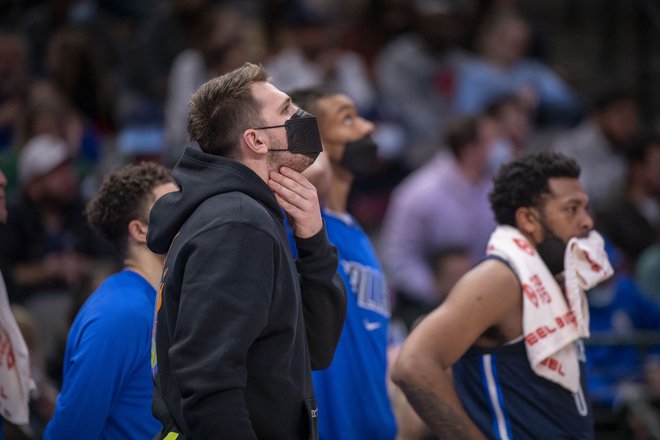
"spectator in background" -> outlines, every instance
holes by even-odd
[[[466,248],[457,246],[442,248],[437,252],[433,253],[431,259],[431,266],[434,276],[434,289],[438,298],[443,301],[456,283],[464,274],[470,270],[474,263],[473,259]]]
[[[27,95],[30,78],[27,42],[17,33],[0,31],[0,151],[13,146],[18,142],[20,125],[25,109],[25,100]]]
[[[628,274],[634,273],[638,258],[643,252],[647,248],[660,240],[660,136],[654,135],[644,139],[633,148],[628,155],[628,180],[621,194],[615,198],[605,201],[596,216],[596,227],[601,232],[622,252],[622,261],[621,268]]]
[[[236,7],[225,6],[211,9],[204,19],[202,29],[202,41],[199,48],[190,48],[183,51],[174,59],[168,81],[168,88],[165,107],[165,131],[168,162],[176,162],[188,142],[187,129],[188,102],[195,90],[206,81],[238,67],[247,60],[258,62],[263,56],[265,50],[262,32],[257,23]]]
[[[393,118],[403,126],[407,137],[404,150],[399,153],[403,161],[412,169],[419,167],[432,157],[438,150],[443,138],[445,125],[451,116],[457,78],[457,70],[466,57],[457,48],[462,32],[462,10],[455,1],[448,0],[413,0],[414,19],[412,30],[398,36],[381,49],[377,56],[375,74],[382,99],[382,112],[384,117]]]
[[[629,92],[619,88],[609,88],[598,93],[593,101],[589,115],[580,125],[556,137],[551,144],[551,149],[561,152],[576,159],[582,168],[582,180],[592,205],[597,208],[624,185],[627,167],[626,154],[640,133],[640,116],[634,96]]]
[[[124,259],[124,270],[109,277],[89,298],[79,312],[69,332],[64,362],[64,377],[62,389],[56,404],[55,412],[45,432],[44,439],[152,439],[161,426],[151,413],[151,405],[153,390],[150,365],[151,341],[156,294],[162,271],[164,258],[151,252],[146,245],[149,211],[156,200],[163,195],[177,190],[169,172],[161,166],[149,162],[113,170],[107,175],[94,198],[87,207],[87,217],[90,225],[115,246]]]
[[[656,242],[655,244],[646,249],[638,259],[635,272],[635,278],[638,283],[646,294],[653,298],[656,303],[660,304],[660,242]]]
[[[498,132],[498,136],[493,147],[491,158],[491,172],[496,173],[500,166],[513,159],[521,157],[528,147],[528,143],[533,131],[529,113],[519,98],[514,95],[505,95],[488,104],[485,110],[485,114],[491,118],[497,126]]]
[[[446,132],[446,143],[451,151],[451,158],[442,151],[428,164],[407,177],[393,192],[383,226],[383,258],[389,279],[396,291],[396,313],[402,317],[408,326],[421,314],[429,311],[440,303],[440,299],[435,291],[433,273],[428,261],[432,254],[446,248],[458,246],[463,247],[468,251],[472,262],[476,262],[484,255],[488,239],[495,226],[493,215],[489,207],[487,195],[492,186],[489,162],[496,134],[494,124],[489,118],[473,117],[454,120],[448,126]]]
[[[265,62],[265,66],[271,76],[274,85],[284,91],[289,91],[300,88],[319,86],[324,84],[350,97],[361,112],[372,111],[375,104],[375,92],[365,62],[358,53],[342,49],[339,45],[339,24],[326,12],[317,10],[303,1],[294,1],[292,5],[285,10],[283,19],[284,27],[282,38],[283,46],[279,52],[269,57]]]
[[[130,74],[130,88],[139,95],[137,98],[155,102],[160,105],[164,103],[167,91],[168,76],[174,59],[185,49],[199,47],[201,41],[200,34],[203,29],[203,24],[209,11],[210,4],[209,0],[169,0],[161,2],[157,2],[148,22],[142,28],[136,38],[136,43],[129,56],[131,65]]]
[[[381,266],[367,236],[352,215],[347,212],[348,198],[355,175],[367,176],[375,170],[378,145],[369,137],[375,128],[371,122],[359,116],[355,104],[345,95],[318,88],[293,91],[290,98],[297,105],[316,115],[324,151],[314,164],[304,173],[317,188],[322,207],[322,214],[330,243],[337,247],[339,260],[338,271],[346,287],[348,304],[345,323],[332,363],[327,370],[313,372],[314,391],[321,417],[319,421],[319,433],[321,439],[394,439],[396,427],[386,387],[387,377],[387,361],[386,354],[390,313],[389,293]]]
[[[66,334],[67,313],[71,303],[72,292],[79,284],[83,275],[97,260],[110,258],[111,252],[107,245],[94,238],[83,217],[83,203],[80,196],[80,190],[69,146],[58,138],[48,135],[40,135],[31,139],[21,150],[18,163],[20,190],[11,206],[12,214],[6,226],[0,229],[0,262],[9,282],[13,300],[25,303],[40,324],[41,335],[47,360],[51,361],[59,338]]]
[[[589,392],[594,403],[611,408],[616,402],[620,385],[626,383],[644,383],[644,365],[646,361],[646,355],[660,354],[660,347],[636,347],[635,332],[642,331],[660,331],[660,306],[642,293],[630,275],[618,273],[614,278],[588,291],[590,330],[593,336],[604,335],[612,337],[630,338],[627,345],[586,345]]]
[[[530,36],[529,25],[522,17],[512,12],[500,12],[485,21],[480,32],[478,43],[479,56],[464,63],[457,78],[457,84],[454,107],[459,114],[473,115],[482,112],[492,99],[505,94],[517,95],[529,113],[541,118],[543,122],[550,124],[565,124],[574,122],[580,115],[579,105],[575,96],[565,83],[549,68],[539,62],[525,58]]]
[[[115,126],[114,91],[107,76],[107,70],[100,55],[89,34],[80,28],[65,27],[56,31],[49,40],[45,61],[46,73],[53,86],[59,89],[75,108],[79,110],[93,130],[102,132],[114,130]]]

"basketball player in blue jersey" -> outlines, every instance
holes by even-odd
[[[421,322],[405,343],[392,373],[393,379],[404,391],[408,399],[437,437],[445,439],[592,439],[594,435],[592,412],[585,393],[586,382],[583,352],[578,351],[581,390],[574,393],[534,373],[528,361],[522,327],[522,290],[517,276],[503,260],[490,257],[482,261],[464,276],[451,291],[446,301]],[[546,266],[555,277],[562,272],[565,246],[571,237],[584,237],[594,225],[587,211],[588,198],[578,179],[580,168],[574,160],[556,153],[542,153],[524,157],[502,167],[494,180],[494,188],[490,195],[491,206],[498,224],[513,226],[533,245]]]
[[[355,176],[368,175],[377,163],[377,146],[370,136],[374,128],[373,124],[358,115],[353,101],[344,95],[318,88],[294,91],[291,95],[292,101],[314,114],[317,118],[324,151],[317,160],[304,174],[316,186],[322,206],[322,215],[330,242],[337,248],[339,256],[338,272],[346,285],[348,300],[346,318],[332,364],[328,369],[312,372],[315,394],[319,410],[319,432],[321,440],[361,439],[380,440],[392,440],[397,432],[386,386],[387,363],[386,354],[390,305],[382,269],[368,238],[354,218],[347,211],[347,200]]]

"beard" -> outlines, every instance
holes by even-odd
[[[292,153],[288,151],[277,151],[269,153],[269,168],[277,171],[284,166],[292,169],[297,172],[301,173],[314,163],[316,157],[311,157],[307,155],[298,153]]]
[[[288,147],[274,137],[269,135],[271,142],[271,148],[279,151],[270,151],[268,155],[268,161],[269,169],[277,171],[283,166],[290,168],[299,173],[307,169],[315,160],[319,153],[311,155],[300,153],[294,153],[286,149]]]

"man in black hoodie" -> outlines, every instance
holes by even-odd
[[[289,97],[270,84],[262,67],[247,63],[240,68],[204,83],[190,100],[188,133],[202,150],[187,148],[172,174],[182,191],[161,198],[151,211],[148,244],[155,253],[168,253],[158,296],[152,362],[155,385],[153,413],[164,425],[162,439],[317,439],[317,413],[310,371],[329,367],[342,329],[346,306],[346,294],[337,270],[337,250],[328,243],[314,186],[300,174],[322,150],[315,118],[293,105]],[[287,239],[282,208],[293,228],[299,257],[294,261]]]

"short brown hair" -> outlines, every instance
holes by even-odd
[[[445,131],[445,140],[450,150],[457,159],[461,157],[465,147],[478,141],[479,137],[480,122],[480,118],[475,116],[476,117],[462,117],[456,118],[448,122]]]
[[[98,190],[86,207],[86,214],[88,222],[93,229],[113,244],[123,255],[126,250],[128,232],[128,225],[132,220],[137,219],[147,222],[148,218],[147,202],[153,201],[152,191],[155,187],[173,181],[170,171],[160,165],[150,162],[141,162],[143,163],[117,167],[106,175]]]
[[[242,133],[247,129],[263,124],[260,114],[261,104],[253,97],[250,86],[254,83],[268,81],[268,75],[262,66],[246,62],[243,66],[211,80],[202,85],[193,95],[189,103],[188,132],[191,139],[197,142],[202,151],[216,155],[235,158],[239,156],[238,146]]]

